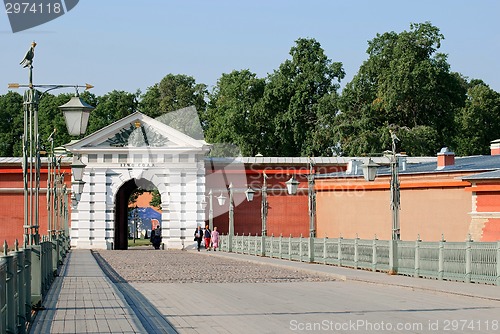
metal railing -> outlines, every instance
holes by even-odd
[[[396,244],[397,250],[397,273],[401,275],[454,281],[491,284],[500,286],[500,242],[475,242],[470,239],[464,242],[445,242],[444,238],[439,242],[425,242],[418,239],[414,241],[404,241],[398,240]],[[367,239],[319,238],[270,237],[237,235],[232,238],[232,250],[236,253],[270,257],[297,261],[318,263],[322,264],[385,272],[389,270],[389,260],[390,240]],[[228,252],[229,247],[227,234],[220,237],[220,250]]]
[[[0,333],[26,333],[33,319],[33,313],[41,304],[57,274],[58,267],[62,264],[69,249],[69,239],[62,234],[50,240],[44,237],[39,245],[34,245],[19,249],[17,239],[13,250],[9,251],[8,245],[4,241],[3,253],[0,257]]]

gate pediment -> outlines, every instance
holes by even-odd
[[[196,139],[162,122],[162,117],[154,119],[140,112],[136,112],[110,125],[105,127],[82,139],[65,145],[68,150],[75,153],[96,150],[108,149],[120,150],[120,148],[157,148],[172,149],[176,150],[180,149],[189,151],[194,150],[204,150],[209,146],[203,139]]]

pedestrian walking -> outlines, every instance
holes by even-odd
[[[161,244],[162,238],[161,230],[160,225],[157,225],[156,229],[153,232],[152,230],[151,241],[155,249],[159,249]]]
[[[211,240],[213,249],[215,252],[218,247],[219,239],[219,232],[217,231],[217,227],[214,227],[214,228],[211,234]]]
[[[194,241],[198,242],[197,243],[197,250],[200,251],[201,243],[203,239],[203,231],[199,225],[195,231],[194,236]]]
[[[210,247],[211,234],[211,230],[209,229],[209,225],[206,225],[205,229],[204,234],[205,247],[208,252],[211,248]]]

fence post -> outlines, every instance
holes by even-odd
[[[417,239],[415,243],[415,250],[414,269],[414,277],[420,277],[420,253],[419,255],[420,249],[420,244],[421,240],[420,239],[420,235],[417,235]]]
[[[443,234],[441,240],[439,243],[439,250],[438,255],[439,253],[438,266],[438,279],[441,280],[443,279],[444,267],[444,245],[445,241],[444,236]]]
[[[372,249],[372,271],[374,271],[374,273],[377,269],[377,236],[375,235],[373,240]]]
[[[5,333],[6,331],[5,317],[3,315],[2,310],[6,304],[5,282],[6,274],[6,265],[4,261],[3,260],[2,256],[0,256],[0,333]]]
[[[60,235],[55,236],[55,238],[51,233],[50,242],[52,250],[51,252],[52,258],[51,263],[52,261],[52,266],[53,276],[55,277],[57,274],[58,267],[60,255],[59,243]]]
[[[32,268],[31,264],[32,252],[31,248],[23,248],[25,261],[24,264],[24,271],[25,293],[25,298],[24,302],[25,312],[25,316],[26,322],[31,322],[32,301],[31,298],[31,278]]]
[[[466,250],[465,259],[466,263],[465,266],[465,282],[470,284],[471,280],[472,268],[472,252],[471,245],[472,241],[471,236],[469,233],[466,242]]]
[[[14,258],[12,255],[8,255],[8,246],[6,241],[4,241],[3,252],[3,258],[6,264],[6,282],[5,286],[6,300],[6,328],[5,326],[6,333],[17,333],[17,327],[16,316],[17,310],[15,298],[16,282],[16,272],[17,268],[15,267]]]
[[[266,235],[263,233],[262,232],[261,239],[261,256],[264,257],[266,256]]]
[[[315,258],[315,246],[314,248],[315,241],[315,237],[313,237],[310,233],[309,238],[309,250],[308,259],[309,263],[313,263]]]
[[[17,275],[16,273],[17,281],[17,296],[18,294],[17,303],[17,326],[19,334],[24,334],[26,327],[25,304],[26,296],[26,290],[25,275],[24,271],[25,267],[25,258],[24,251],[19,250],[18,240],[16,238],[15,245],[15,255],[17,266]]]
[[[497,271],[496,284],[498,286],[500,286],[500,241],[497,241],[497,245],[496,260],[496,267]]]
[[[323,240],[323,264],[327,264],[327,242],[328,238],[326,234],[325,235],[325,236]]]
[[[254,251],[255,256],[257,256],[259,254],[258,251],[257,242],[258,238],[258,234],[256,232],[255,236]],[[262,240],[261,241],[262,243]],[[261,255],[262,257],[262,254]]]
[[[291,260],[291,250],[292,236],[290,233],[288,243],[288,260]]]
[[[42,262],[41,245],[30,245],[31,251],[31,304],[36,306],[41,303],[42,295]]]
[[[337,253],[338,261],[338,265],[341,266],[342,266],[342,252],[341,248],[342,244],[342,236],[339,236],[338,241]]]
[[[299,262],[302,262],[302,245],[303,237],[301,233],[299,240]]]
[[[355,269],[358,269],[358,246],[359,240],[358,235],[356,232],[356,236],[354,240],[354,263]]]
[[[282,259],[282,234],[280,234],[279,241],[279,258]]]
[[[271,235],[270,250],[270,257],[272,258],[274,254],[274,234]]]

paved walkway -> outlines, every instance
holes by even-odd
[[[304,270],[314,273],[320,273],[328,275],[344,281],[355,281],[383,285],[387,285],[404,287],[421,290],[425,290],[479,298],[500,301],[500,286],[494,286],[490,285],[437,280],[411,277],[400,275],[389,275],[385,273],[368,271],[335,266],[292,261],[263,257],[258,257],[250,255],[220,252],[216,254],[219,256],[273,265]]]
[[[102,265],[102,270],[90,250],[72,250],[60,275],[54,282],[43,304],[45,310],[39,312],[29,333],[250,333],[254,332],[269,333],[290,332],[294,324],[290,317],[308,316],[303,319],[322,319],[326,317],[359,316],[359,312],[333,311],[338,304],[325,303],[323,296],[328,294],[329,300],[346,293],[342,300],[351,298],[363,301],[367,294],[376,291],[381,297],[391,293],[390,287],[403,287],[411,289],[402,289],[401,302],[408,303],[415,297],[411,291],[422,291],[426,302],[434,299],[443,305],[446,298],[433,298],[438,293],[449,294],[451,302],[445,306],[438,305],[420,309],[420,304],[406,306],[405,312],[410,312],[413,320],[415,309],[419,312],[416,316],[424,314],[421,323],[429,322],[431,313],[439,320],[440,312],[453,310],[463,316],[477,311],[477,317],[481,314],[498,314],[500,298],[500,287],[476,284],[470,284],[397,276],[325,265],[304,263],[223,252],[183,252],[189,256],[197,256],[202,264],[205,258],[235,260],[285,269],[319,275],[325,275],[338,282],[329,282],[241,283],[146,283],[139,281],[130,283],[111,268],[106,268],[106,263],[97,253],[97,258]],[[368,311],[362,307],[363,314],[374,314],[374,321],[383,314],[397,314],[394,309],[384,309],[386,302]],[[348,287],[338,283],[342,281],[364,282],[356,287],[361,291],[366,288],[366,283],[379,285],[378,289],[367,288],[357,295],[356,288],[348,293]],[[308,305],[319,305],[314,312],[300,306],[307,300]],[[474,297],[459,307],[462,296]],[[214,320],[214,324],[205,326],[204,318]],[[154,251],[160,256],[168,256],[168,252]],[[290,289],[294,289],[288,300],[285,296]],[[268,295],[272,302],[263,302]],[[268,320],[282,317],[277,322]]]
[[[43,303],[45,310],[39,311],[29,333],[37,334],[70,333],[147,333],[136,315],[117,288],[105,275],[89,250],[71,250],[63,268],[51,287],[48,294]]]

